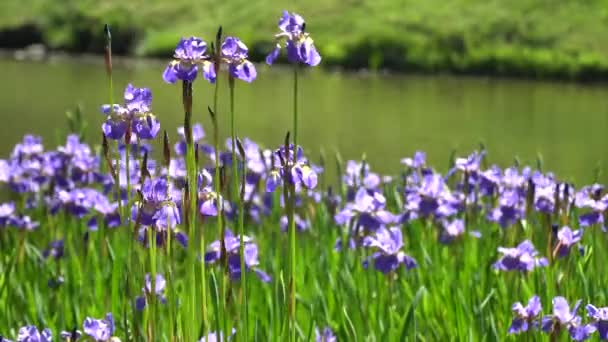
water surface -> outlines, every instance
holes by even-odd
[[[445,169],[451,152],[463,155],[477,148],[482,141],[488,149],[490,160],[503,166],[511,163],[516,155],[522,162],[535,163],[537,155],[542,155],[545,169],[552,170],[562,177],[579,183],[591,181],[596,166],[607,169],[608,86],[469,77],[360,74],[315,70],[301,75],[300,141],[316,160],[322,147],[330,158],[337,149],[346,158],[360,158],[364,152],[374,169],[383,172],[397,172],[400,168],[399,159],[418,150],[426,151],[431,162],[441,169]],[[1,138],[0,155],[6,156],[15,142],[26,132],[42,135],[49,146],[56,146],[56,132],[65,126],[65,111],[81,103],[89,123],[88,140],[98,142],[100,125],[104,117],[97,111],[100,105],[108,102],[108,89],[102,59],[62,59],[46,62],[28,62],[0,59],[3,80],[0,93]],[[281,143],[285,132],[291,128],[292,75],[288,71],[260,66],[257,80],[252,84],[238,83],[236,91],[237,115],[237,128],[241,136],[248,136],[268,147],[274,147]],[[181,105],[181,86],[164,84],[161,75],[164,65],[161,61],[143,61],[134,63],[118,63],[115,67],[115,98],[120,98],[126,83],[150,87],[154,93],[153,108],[163,127],[173,134],[183,120]],[[210,128],[206,107],[212,103],[212,87],[202,80],[195,83],[194,118]],[[219,122],[225,136],[228,132],[228,92],[225,79],[221,79]]]

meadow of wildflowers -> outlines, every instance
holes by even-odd
[[[608,256],[604,219],[608,208],[608,196],[602,184],[571,184],[539,166],[491,166],[483,149],[450,161],[448,173],[441,173],[427,163],[424,151],[401,160],[402,172],[397,175],[379,175],[364,159],[344,161],[336,154],[337,183],[326,173],[328,157],[313,160],[309,151],[298,143],[298,122],[307,116],[299,111],[298,74],[322,62],[302,16],[286,12],[279,18],[276,48],[269,52],[266,63],[273,64],[283,50],[293,72],[293,89],[276,89],[293,97],[293,108],[286,108],[286,115],[293,115],[293,124],[275,146],[264,147],[247,138],[237,125],[239,115],[255,115],[238,106],[238,87],[254,86],[259,73],[248,59],[248,46],[235,36],[224,36],[221,27],[210,44],[197,37],[182,38],[159,80],[180,85],[185,124],[175,133],[162,130],[163,113],[155,113],[151,91],[139,85],[126,84],[121,101],[114,101],[110,29],[106,29],[106,62],[109,85],[109,103],[100,107],[106,119],[91,146],[77,134],[68,134],[64,145],[52,148],[35,135],[26,134],[6,159],[0,160],[0,176],[4,201],[0,206],[0,341],[229,341],[331,341],[554,340],[608,339],[608,300],[605,289],[608,279],[603,269]],[[212,99],[200,99],[192,92],[192,82],[208,82],[215,92]],[[192,101],[209,102],[208,117],[193,118]],[[217,116],[230,115],[230,127],[219,127]],[[229,108],[218,107],[218,97],[229,96]],[[219,130],[230,131],[230,138],[221,143]],[[205,127],[193,121],[210,121]]]

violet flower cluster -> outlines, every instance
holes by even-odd
[[[240,279],[242,270],[240,260],[240,236],[235,236],[227,229],[223,240],[226,254],[222,254],[221,241],[217,240],[210,244],[204,256],[204,262],[210,264],[217,264],[221,265],[222,260],[226,260],[227,266],[227,271],[231,279],[236,281]],[[252,271],[264,282],[268,282],[272,279],[268,274],[257,267],[259,265],[258,252],[258,248],[253,239],[247,236],[243,236],[244,246],[244,258],[246,271]]]
[[[63,340],[73,342],[83,340],[82,338],[84,333],[89,340],[99,342],[110,342],[116,329],[113,317],[111,313],[108,313],[104,318],[98,319],[87,317],[83,323],[83,333],[79,330],[75,329],[68,331],[64,331],[60,332],[59,336]],[[51,330],[47,328],[40,330],[35,325],[29,325],[19,329],[15,342],[49,342],[53,341],[53,335]],[[0,336],[0,342],[12,342],[12,341],[4,337]]]
[[[107,115],[107,119],[102,126],[103,133],[108,139],[117,140],[125,138],[130,141],[131,138],[138,139],[154,139],[160,130],[160,124],[151,110],[152,94],[149,88],[136,88],[129,84],[124,91],[124,105],[115,104],[107,105],[103,105],[101,110],[103,114]]]
[[[608,340],[608,308],[598,308],[590,303],[586,307],[588,321],[583,323],[583,318],[577,314],[581,304],[581,300],[577,300],[571,308],[566,298],[559,296],[552,299],[552,313],[542,316],[542,305],[539,297],[535,295],[531,297],[526,306],[518,302],[512,305],[512,309],[514,316],[511,325],[508,330],[508,334],[519,334],[538,329],[554,337],[558,337],[561,331],[567,332],[571,339],[577,341],[582,341],[590,338],[597,332],[601,340]]]

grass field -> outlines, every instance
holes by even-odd
[[[5,46],[11,37],[16,45],[30,39],[41,40],[51,47],[76,51],[102,51],[103,23],[113,24],[117,51],[149,56],[169,56],[177,38],[183,35],[198,35],[210,40],[221,23],[227,33],[237,35],[252,47],[254,60],[261,61],[270,48],[277,18],[283,9],[297,11],[307,18],[308,28],[325,58],[324,64],[355,68],[414,70],[428,72],[442,71],[536,77],[553,77],[586,79],[605,78],[608,73],[608,2],[604,0],[580,1],[569,0],[558,2],[541,0],[485,1],[475,0],[441,1],[387,0],[311,1],[287,3],[264,0],[254,2],[241,0],[215,1],[117,1],[66,0],[59,3],[48,0],[30,0],[27,7],[17,0],[7,0],[0,4],[0,29],[20,28],[27,24],[35,25],[42,34],[38,37],[21,37],[17,34],[4,36]]]

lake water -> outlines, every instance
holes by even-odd
[[[608,168],[608,86],[470,77],[361,74],[314,70],[301,75],[300,141],[313,159],[318,158],[320,148],[324,148],[329,157],[338,149],[345,159],[358,158],[364,153],[374,169],[383,172],[397,172],[400,168],[399,159],[418,150],[426,151],[429,159],[437,168],[445,170],[452,149],[460,155],[467,154],[483,142],[487,148],[489,160],[505,167],[517,155],[522,162],[534,164],[537,156],[542,154],[545,169],[555,171],[560,177],[581,183],[591,181],[595,167]],[[56,132],[65,126],[65,111],[79,103],[83,105],[89,125],[88,141],[99,142],[99,127],[104,117],[97,111],[100,105],[108,102],[107,82],[101,58],[61,59],[45,62],[22,62],[6,59],[0,60],[0,68],[4,82],[0,96],[1,135],[0,154],[5,156],[25,132],[44,136],[47,145],[55,147]],[[291,72],[259,66],[258,79],[252,84],[238,83],[236,93],[238,131],[268,147],[276,147],[282,142],[285,132],[291,128]],[[173,134],[177,126],[183,122],[181,102],[181,86],[165,84],[160,77],[165,64],[161,61],[115,63],[115,98],[120,99],[125,85],[130,82],[139,87],[150,87],[154,93],[153,108],[163,127]],[[211,104],[212,87],[201,79],[194,84],[194,118],[210,128],[206,107]],[[225,136],[228,132],[228,88],[222,78],[220,111],[220,124]],[[601,178],[605,182],[608,177],[604,174]]]

